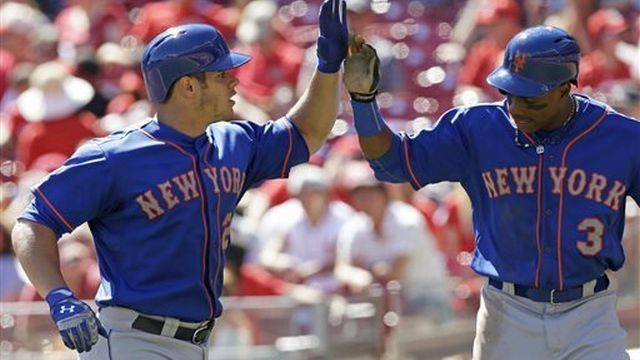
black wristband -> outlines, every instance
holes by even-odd
[[[354,101],[366,103],[374,101],[377,94],[377,90],[371,93],[356,93],[350,92],[351,99]]]

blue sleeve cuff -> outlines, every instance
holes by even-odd
[[[336,63],[332,63],[321,61],[319,59],[317,68],[319,72],[331,74],[338,72],[340,70],[342,63],[342,61]]]
[[[377,135],[382,132],[386,128],[388,128],[380,111],[376,101],[368,102],[360,102],[351,100],[351,103],[353,111],[354,125],[359,136],[368,137]]]

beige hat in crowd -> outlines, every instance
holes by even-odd
[[[291,170],[287,184],[287,189],[290,195],[296,196],[296,195],[300,194],[303,189],[313,189],[319,191],[328,191],[331,184],[329,177],[325,170],[318,166],[310,164],[302,164],[296,166]]]
[[[252,44],[271,37],[273,32],[271,21],[277,16],[278,6],[276,2],[272,0],[257,0],[249,2],[242,12],[238,26],[236,30],[236,36],[241,43],[246,44]]]
[[[88,82],[80,78],[71,75],[65,65],[52,61],[37,66],[29,78],[30,88],[19,96],[16,103],[18,111],[27,121],[36,122],[52,121],[72,115],[90,102],[95,93],[93,86]]]

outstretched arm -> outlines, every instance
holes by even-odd
[[[339,101],[340,67],[347,53],[348,37],[345,0],[325,0],[320,8],[319,23],[320,32],[317,43],[318,66],[302,96],[287,114],[292,120],[304,138],[311,154],[318,150],[325,140],[333,126],[337,116]]]
[[[393,134],[379,112],[375,97],[377,93],[377,87],[379,79],[379,59],[374,48],[366,43],[361,36],[357,35],[351,37],[349,41],[349,55],[345,62],[345,68],[344,83],[351,96],[354,120],[355,125],[361,147],[366,157],[371,160],[378,159],[390,149]]]

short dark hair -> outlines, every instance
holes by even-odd
[[[200,84],[203,85],[203,88],[206,88],[206,76],[204,72],[197,72],[199,73],[194,73],[186,75],[184,76],[189,77],[191,77],[197,79]],[[176,82],[180,80],[181,79],[177,79],[171,86],[167,92],[167,95],[165,99],[162,103],[166,103],[171,97],[173,93],[174,87]]]

